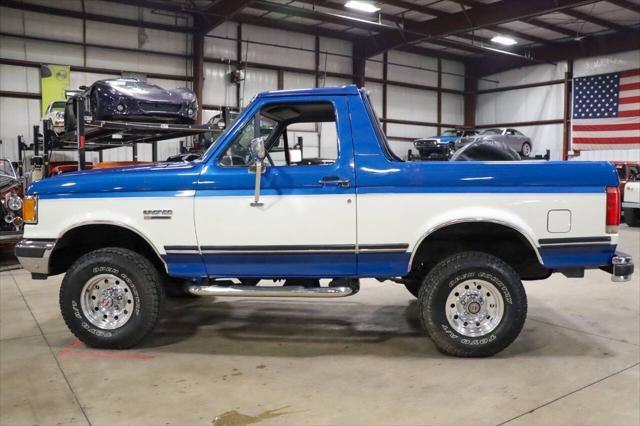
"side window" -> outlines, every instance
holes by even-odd
[[[251,140],[258,137],[265,136],[269,137],[275,130],[277,123],[265,116],[260,112],[249,121],[236,135],[232,143],[225,151],[219,159],[219,165],[227,167],[235,167],[248,166],[250,161],[250,154],[249,149]]]
[[[311,103],[271,104],[264,106],[260,112],[237,134],[229,147],[219,159],[219,164],[228,167],[246,167],[249,163],[249,148],[251,140],[256,137],[266,136],[265,144],[268,152],[267,161],[270,166],[280,167],[334,164],[338,157],[339,145],[335,110],[332,103],[326,102]]]

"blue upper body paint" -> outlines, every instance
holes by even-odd
[[[334,165],[295,167],[269,167],[261,182],[263,195],[318,195],[344,192],[339,186],[323,186],[318,183],[318,173],[346,178],[355,183],[356,194],[384,193],[604,193],[606,186],[618,186],[618,176],[613,166],[607,162],[547,161],[500,162],[401,162],[385,149],[379,127],[371,124],[377,119],[364,96],[354,85],[341,88],[330,88],[260,93],[238,119],[199,161],[187,163],[166,163],[110,169],[99,169],[61,175],[36,182],[27,191],[27,195],[37,195],[42,199],[55,198],[180,196],[220,196],[252,194],[255,176],[248,173],[245,167],[227,168],[218,165],[218,159],[232,141],[234,136],[261,108],[270,103],[323,101],[332,103],[336,109],[340,154],[338,161]],[[360,269],[369,276],[397,275],[399,266],[406,260],[389,259],[389,269],[384,267],[385,261],[379,256],[373,256],[369,265]],[[584,265],[592,265],[597,256],[591,255],[582,256]],[[563,264],[557,253],[552,253],[553,263]],[[311,269],[321,268],[321,260],[315,259]],[[262,260],[256,263],[264,270]],[[572,263],[581,262],[579,255]],[[178,275],[188,275],[185,270]]]

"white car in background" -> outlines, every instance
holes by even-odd
[[[66,101],[54,101],[48,106],[45,114],[42,119],[43,122],[49,120],[52,122],[54,132],[57,134],[61,134],[64,133],[64,114],[65,109]]]
[[[640,180],[627,182],[624,188],[624,195],[622,205],[625,223],[630,226],[636,227],[640,226]]]
[[[520,154],[523,157],[528,157],[531,155],[533,148],[533,144],[531,138],[530,138],[514,128],[492,128],[482,131],[479,135],[461,138],[455,145],[455,149],[457,150],[468,144],[477,140],[491,140],[501,142],[510,147]]]

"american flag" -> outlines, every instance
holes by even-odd
[[[640,149],[640,68],[619,72],[575,78],[573,84],[572,149],[577,150]]]

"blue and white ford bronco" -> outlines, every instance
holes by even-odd
[[[180,291],[197,296],[342,297],[357,293],[360,278],[389,279],[404,285],[417,299],[422,327],[443,353],[461,357],[488,356],[503,350],[519,336],[527,313],[527,298],[521,281],[545,279],[556,271],[571,277],[582,277],[585,269],[600,268],[610,273],[614,281],[628,281],[634,269],[630,256],[616,252],[620,216],[618,178],[612,165],[602,162],[404,162],[391,152],[367,94],[353,87],[268,92],[258,95],[235,122],[203,156],[202,160],[80,172],[43,180],[29,187],[25,203],[25,238],[16,246],[16,256],[35,279],[65,273],[60,292],[61,312],[70,330],[89,346],[116,349],[131,348],[151,332],[157,322],[165,293]],[[261,279],[274,280],[275,285],[257,285]]]

